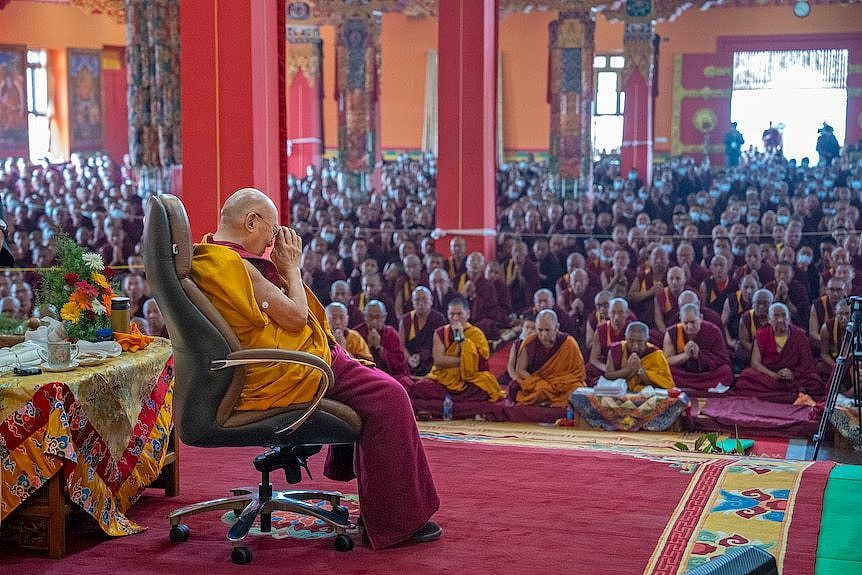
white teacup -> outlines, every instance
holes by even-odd
[[[79,352],[78,346],[66,341],[47,342],[47,351],[41,348],[38,349],[39,356],[45,361],[49,369],[62,369],[72,367],[73,363]]]

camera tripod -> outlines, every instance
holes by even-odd
[[[819,452],[820,446],[825,434],[826,428],[832,417],[841,386],[845,382],[845,378],[849,375],[850,388],[853,392],[853,405],[857,408],[858,425],[862,425],[862,399],[860,399],[860,383],[862,383],[862,330],[862,296],[853,296],[849,298],[851,309],[851,318],[848,322],[831,377],[827,387],[827,396],[823,413],[819,423],[818,430],[813,438],[815,447],[813,453],[812,460],[816,460]]]

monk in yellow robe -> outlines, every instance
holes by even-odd
[[[627,326],[624,341],[613,344],[609,352],[605,378],[611,380],[623,378],[627,383],[628,390],[632,392],[638,392],[648,385],[659,388],[670,389],[674,387],[674,382],[668,362],[662,350],[649,342],[649,327],[643,322],[633,322]]]
[[[505,396],[496,378],[488,369],[488,358],[490,354],[490,347],[482,331],[469,323],[470,305],[461,297],[457,297],[449,303],[447,312],[449,323],[437,329],[434,334],[433,351],[433,366],[427,376],[409,388],[408,392],[415,405],[417,400],[443,400],[448,393],[454,403],[473,401],[498,401]]]
[[[360,333],[348,327],[349,319],[349,314],[348,309],[342,302],[331,302],[325,309],[327,319],[335,340],[342,347],[353,357],[362,361],[373,362],[373,355],[367,343]]]
[[[553,310],[546,309],[539,312],[536,317],[536,333],[528,336],[520,347],[515,369],[517,381],[510,384],[510,397],[514,396],[515,402],[520,405],[538,405],[554,407],[565,407],[572,390],[585,385],[585,369],[583,357],[578,345],[572,337],[559,331],[559,323],[557,315]],[[516,391],[512,389],[513,385],[517,387]]]
[[[402,385],[384,372],[356,361],[335,341],[329,329],[322,306],[301,279],[302,239],[292,229],[275,224],[279,221],[276,205],[262,192],[247,187],[229,197],[222,208],[218,229],[195,248],[189,276],[230,325],[243,348],[274,348],[307,351],[329,362],[335,377],[325,396],[352,407],[362,419],[363,429],[355,445],[331,446],[323,473],[332,479],[346,481],[357,479],[365,537],[375,550],[404,542],[421,543],[438,539],[443,530],[430,519],[440,505],[417,429],[411,403]],[[320,375],[299,364],[277,363],[249,365],[234,410],[255,411],[310,401],[319,386]]]

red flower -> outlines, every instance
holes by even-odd
[[[92,310],[85,310],[84,314],[88,318],[86,319],[92,320],[96,319],[96,313]]]
[[[78,281],[75,285],[78,291],[83,293],[92,298],[98,297],[99,293],[98,289],[85,281]]]
[[[110,267],[105,267],[103,271],[102,272],[106,279],[110,280],[115,276],[116,272]]]
[[[64,279],[65,283],[69,285],[73,285],[80,280],[80,276],[78,274],[74,273],[68,273],[64,275]]]

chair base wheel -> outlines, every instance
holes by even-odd
[[[233,563],[238,565],[247,564],[251,562],[252,558],[252,553],[248,548],[244,547],[234,547],[231,555],[231,559]]]
[[[335,541],[335,549],[340,552],[346,552],[352,550],[354,546],[354,543],[351,537],[347,535],[342,533],[337,535]]]
[[[190,530],[188,526],[184,524],[179,524],[171,527],[169,534],[170,541],[173,543],[180,543],[184,542],[188,540],[190,534]]]

